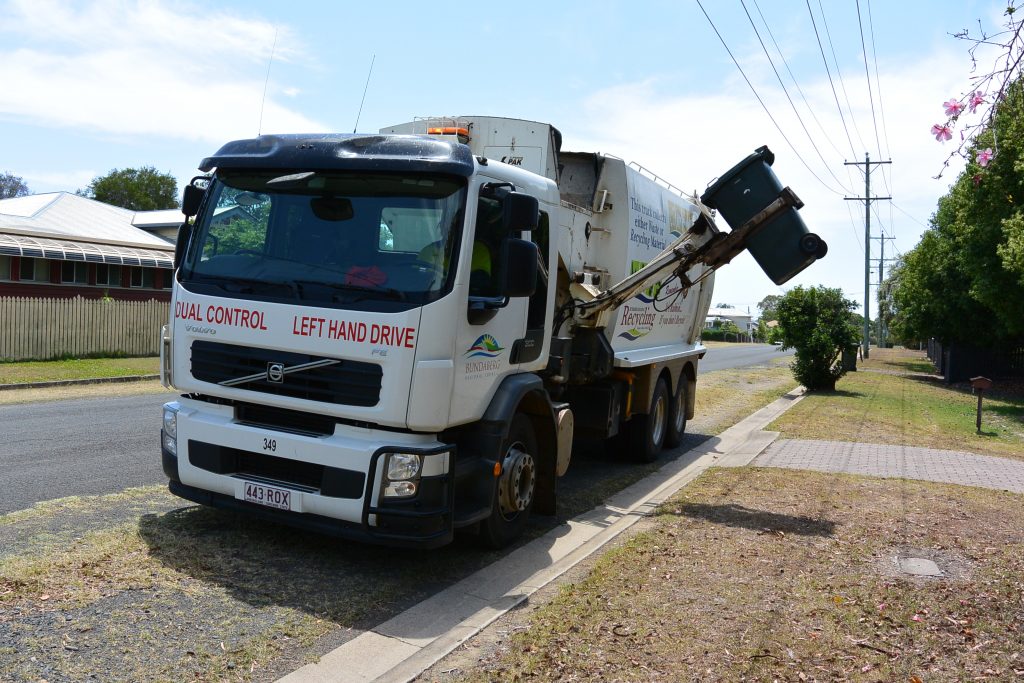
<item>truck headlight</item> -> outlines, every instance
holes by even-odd
[[[418,477],[420,473],[422,462],[420,454],[406,453],[391,453],[388,458],[387,475],[388,480],[393,481],[404,481],[413,479]]]
[[[162,444],[164,448],[172,454],[176,455],[177,435],[177,415],[180,407],[174,403],[169,403],[163,405],[163,413]]]
[[[409,497],[415,495],[418,489],[418,480],[421,474],[423,458],[418,454],[410,453],[391,453],[388,457],[386,469],[386,477],[384,492],[384,497]]]

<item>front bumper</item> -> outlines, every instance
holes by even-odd
[[[232,407],[182,401],[177,424],[177,455],[162,447],[162,463],[172,493],[191,501],[220,508],[239,510],[262,518],[325,534],[379,544],[407,547],[432,548],[449,543],[454,537],[454,445],[437,443],[432,437],[338,425],[333,435],[305,435],[288,433],[234,421]],[[419,453],[425,460],[416,495],[406,498],[385,498],[382,494],[382,470],[388,453],[397,451]],[[278,510],[244,500],[243,491],[247,481],[290,490],[293,503],[291,510]]]

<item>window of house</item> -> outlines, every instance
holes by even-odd
[[[86,284],[88,281],[88,271],[87,264],[83,262],[62,261],[61,266],[61,283]]]
[[[142,287],[151,289],[155,287],[155,273],[154,269],[150,268],[144,268],[142,271]]]
[[[48,262],[44,259],[21,257],[19,269],[20,280],[27,281],[45,282],[49,281],[49,271]]]
[[[162,289],[170,289],[172,285],[173,277],[173,270],[169,269],[162,269]]]
[[[0,280],[10,280],[11,258],[8,256],[0,256]]]
[[[108,287],[121,287],[121,265],[98,264],[96,267],[96,285]]]
[[[143,269],[136,267],[131,268],[130,283],[130,287],[143,287]]]

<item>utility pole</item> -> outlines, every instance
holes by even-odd
[[[880,241],[880,255],[878,261],[878,288],[877,290],[879,298],[881,298],[882,288],[884,277],[884,262],[896,260],[894,259],[885,259],[885,240],[894,241],[894,237],[885,236],[884,232],[880,231],[880,236],[872,238]],[[878,342],[880,347],[883,346],[886,340],[886,331],[882,317],[881,305],[879,306],[878,317]]]
[[[865,272],[864,285],[864,314],[862,347],[864,360],[869,358],[870,329],[870,205],[872,200],[890,200],[892,197],[872,197],[870,191],[870,177],[872,165],[891,164],[890,160],[871,162],[869,153],[865,153],[865,162],[844,162],[844,165],[864,166],[865,184],[865,197],[846,197],[845,200],[865,201]]]

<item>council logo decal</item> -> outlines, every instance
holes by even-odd
[[[488,334],[484,334],[479,337],[465,353],[466,356],[470,358],[480,357],[487,358],[494,358],[498,356],[503,349],[498,343],[492,335]]]
[[[640,330],[634,327],[627,331],[621,333],[617,336],[633,341],[634,341],[648,334],[651,330]]]

